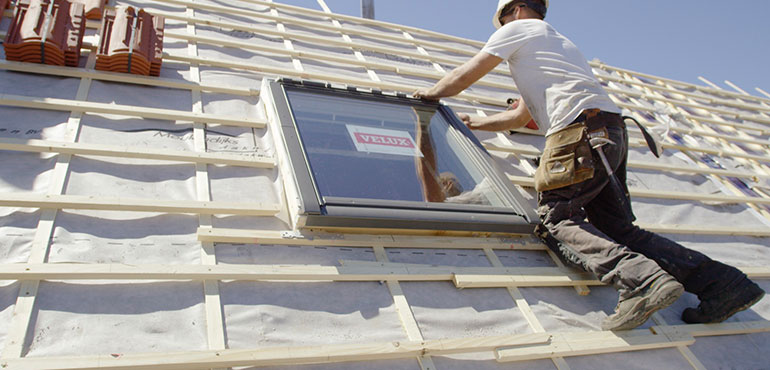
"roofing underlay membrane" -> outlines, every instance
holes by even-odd
[[[613,288],[568,280],[574,274],[530,235],[417,236],[344,234],[293,228],[287,207],[281,160],[259,94],[263,78],[286,77],[405,92],[430,84],[478,50],[480,43],[401,26],[262,1],[110,1],[108,5],[132,5],[166,17],[163,64],[159,79],[94,71],[97,22],[89,21],[79,67],[69,68],[7,62],[0,54],[0,279],[0,364],[5,368],[90,368],[116,366],[151,368],[210,368],[263,366],[280,369],[546,369],[647,368],[770,369],[770,302],[767,298],[719,326],[685,325],[678,316],[685,307],[697,305],[697,299],[688,293],[633,332],[600,333],[600,323],[614,308],[618,296]],[[767,291],[770,277],[770,169],[770,98],[664,79],[595,62],[591,66],[617,104],[658,133],[667,150],[658,160],[645,148],[638,130],[633,126],[628,178],[638,223],[717,259],[742,268]],[[533,159],[543,147],[541,134],[476,133],[502,169],[534,208]],[[518,96],[503,65],[464,94],[444,102],[460,113],[492,114],[503,109],[507,98]],[[550,287],[527,287],[525,272],[566,277]],[[497,287],[459,289],[466,275],[497,282]],[[343,282],[346,271],[365,271],[369,278]],[[0,25],[3,35],[10,21],[8,10]]]

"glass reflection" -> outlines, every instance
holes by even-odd
[[[468,140],[455,130],[435,107],[393,103],[302,91],[286,90],[287,95],[312,173],[321,196],[422,202],[475,204],[506,207],[490,182],[469,158],[459,140]]]

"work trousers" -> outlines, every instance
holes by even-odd
[[[657,278],[667,273],[684,285],[685,290],[698,295],[702,300],[736,279],[745,278],[744,274],[733,267],[714,261],[703,254],[685,247],[673,241],[635,226],[626,183],[626,167],[628,152],[628,137],[625,125],[619,115],[603,114],[593,119],[588,129],[605,126],[614,145],[606,145],[593,151],[595,173],[591,179],[562,188],[538,193],[538,211],[542,224],[559,243],[546,243],[566,260],[594,273],[601,282],[613,285],[619,291],[621,299],[633,296]],[[614,187],[596,150],[602,150],[621,185],[622,192]],[[624,197],[626,201],[620,202],[618,197]]]

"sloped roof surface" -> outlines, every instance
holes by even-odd
[[[716,326],[684,325],[678,316],[684,308],[698,303],[689,293],[637,330],[625,333],[600,332],[600,323],[614,308],[618,293],[578,271],[567,268],[531,235],[494,235],[450,236],[335,233],[295,228],[285,177],[286,167],[260,93],[263,79],[285,77],[406,93],[430,84],[477,52],[480,43],[401,26],[257,0],[229,1],[120,1],[166,18],[160,78],[94,71],[98,23],[90,20],[78,68],[0,61],[0,276],[0,364],[9,368],[210,368],[258,366],[286,369],[424,369],[766,368],[770,351],[770,299]],[[635,126],[630,128],[629,184],[639,224],[748,272],[767,292],[770,278],[770,97],[689,84],[595,62],[591,65],[616,103],[659,134],[666,150],[661,159],[651,156]],[[542,150],[543,136],[531,133],[475,133],[534,208],[531,159]],[[489,115],[504,109],[506,98],[518,96],[504,65],[462,94],[444,102],[458,112]],[[0,33],[7,33],[10,11],[5,11]]]

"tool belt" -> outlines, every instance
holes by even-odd
[[[557,189],[585,181],[594,177],[594,160],[589,140],[594,137],[608,137],[606,127],[616,126],[621,127],[625,125],[619,114],[606,112],[595,109],[588,109],[583,112],[573,123],[547,137],[544,150],[534,177],[535,189],[539,192]]]

